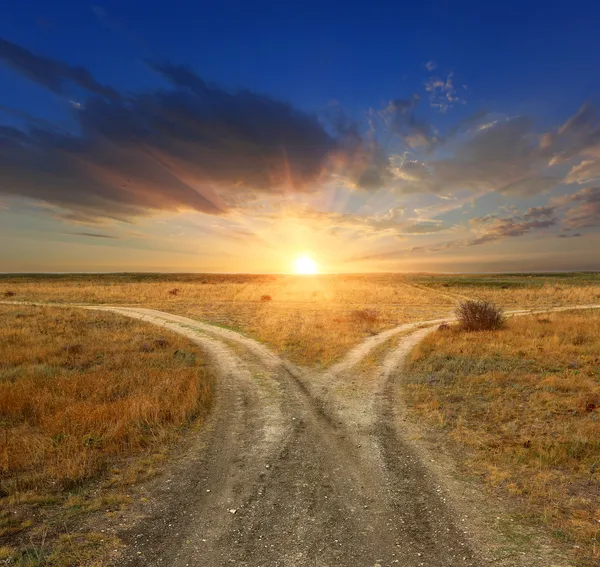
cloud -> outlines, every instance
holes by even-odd
[[[568,230],[582,229],[596,227],[600,227],[600,187],[589,187],[571,195],[567,196],[562,199],[562,203],[566,205],[572,203],[576,205],[566,211],[564,221],[564,227]]]
[[[286,224],[296,223],[315,232],[324,232],[332,234],[338,234],[342,231],[347,231],[365,237],[380,237],[389,236],[402,239],[412,235],[421,235],[438,233],[452,228],[441,220],[421,218],[405,218],[405,209],[398,207],[392,208],[383,213],[368,215],[363,215],[324,211],[304,206],[285,206],[276,208],[267,212],[253,212],[252,219],[269,222],[279,222],[284,218]]]
[[[526,197],[546,192],[554,188],[562,181],[561,178],[544,176],[533,176],[524,178],[500,188],[499,192],[508,195],[513,195],[521,197]]]
[[[578,156],[600,158],[600,118],[597,108],[591,102],[587,102],[580,107],[577,113],[568,119],[558,130],[545,134],[541,139],[541,147],[550,160],[550,164],[557,164]]]
[[[384,122],[390,133],[398,135],[409,148],[424,147],[430,150],[437,144],[439,140],[436,129],[429,123],[416,115],[420,102],[420,96],[416,93],[407,99],[393,99],[381,113]]]
[[[565,179],[565,183],[572,184],[576,183],[581,185],[589,183],[599,178],[600,178],[600,160],[584,160],[572,167]]]
[[[69,234],[74,235],[94,238],[107,239],[118,239],[119,237],[112,235],[99,233],[85,232],[67,232],[64,234]]]
[[[387,185],[390,179],[390,160],[380,142],[376,139],[373,124],[366,134],[362,134],[357,123],[349,119],[337,104],[329,108],[325,114],[327,124],[333,132],[337,143],[337,148],[329,155],[327,167],[329,175],[336,175],[344,179],[356,188],[371,191],[377,190]]]
[[[370,191],[385,189],[398,196],[409,194],[432,194],[442,198],[459,191],[472,197],[494,191],[510,196],[527,197],[547,192],[563,180],[548,164],[578,158],[565,179],[570,183],[585,183],[600,171],[600,127],[595,109],[588,103],[559,128],[540,137],[529,117],[506,118],[480,111],[443,132],[418,114],[423,102],[418,94],[393,100],[380,112],[372,111],[367,133],[335,107],[323,121],[286,103],[245,90],[232,91],[210,84],[187,67],[156,61],[147,62],[166,82],[164,88],[125,96],[95,80],[89,70],[36,54],[7,41],[0,39],[0,60],[49,90],[71,100],[70,85],[88,92],[71,109],[76,125],[71,132],[18,111],[0,108],[28,124],[24,129],[0,125],[0,194],[15,195],[49,203],[57,214],[75,223],[98,223],[108,219],[127,220],[161,211],[191,210],[214,215],[225,214],[264,198],[315,192],[333,180],[348,187]],[[399,222],[384,218],[368,220],[369,230],[390,230],[394,235],[436,233],[435,223]],[[444,79],[432,78],[427,87],[429,95],[450,105],[460,101],[451,74]],[[526,223],[551,217],[533,209],[518,222]],[[365,226],[361,219],[353,219],[355,226]],[[385,132],[375,132],[383,121]],[[584,201],[570,203],[583,209]],[[348,226],[350,219],[336,220]]]
[[[189,69],[168,64],[153,65],[174,87],[127,97],[112,96],[112,91],[98,85],[88,72],[51,60],[28,55],[26,50],[16,48],[3,55],[34,79],[54,91],[61,91],[65,80],[73,80],[95,93],[108,96],[91,98],[73,113],[78,124],[77,133],[69,133],[34,123],[25,130],[0,126],[0,192],[40,200],[64,209],[65,218],[80,222],[96,222],[103,219],[126,219],[159,211],[192,210],[219,215],[261,194],[278,194],[309,191],[315,188],[328,164],[337,154],[350,163],[352,156],[364,151],[365,141],[356,133],[354,142],[330,135],[315,117],[297,110],[285,103],[247,91],[230,92],[215,86],[209,86]],[[369,180],[368,175],[360,181],[365,185],[375,185],[377,180]],[[364,174],[365,168],[356,170],[357,178]],[[369,163],[381,163],[370,154]]]
[[[527,213],[522,217],[527,221],[540,218],[549,217],[553,216],[557,206],[541,206],[537,207],[529,208]]]
[[[522,117],[494,122],[483,129],[471,129],[471,135],[455,146],[451,157],[423,162],[416,160],[395,160],[396,166],[393,171],[399,193],[439,193],[465,189],[473,191],[496,191],[507,194],[522,196],[532,195],[546,191],[558,184],[561,179],[542,175],[538,171],[541,158],[537,136],[534,134],[532,120]]]
[[[453,73],[449,73],[446,77],[430,77],[425,84],[425,89],[428,94],[431,107],[435,108],[444,113],[456,104],[465,104],[466,100],[459,95],[459,90],[464,90],[455,87],[454,82]]]
[[[523,220],[519,218],[499,218],[492,215],[489,215],[475,220],[475,224],[486,225],[477,235],[467,238],[454,240],[427,246],[415,247],[411,249],[411,253],[424,252],[436,252],[451,249],[475,246],[486,244],[503,239],[522,236],[538,230],[549,228],[556,226],[559,221],[557,217],[532,220]]]
[[[396,189],[401,193],[429,193],[438,194],[465,189],[473,191],[495,191],[509,196],[528,197],[547,192],[564,182],[584,184],[600,177],[600,120],[596,108],[587,103],[557,130],[540,136],[536,131],[532,120],[524,116],[509,118],[496,117],[485,111],[478,112],[457,124],[444,136],[425,121],[416,119],[415,113],[419,98],[415,97],[409,100],[401,100],[396,104],[395,121],[390,126],[402,135],[411,149],[421,146],[430,151],[442,148],[448,156],[442,159],[407,159],[404,155],[391,157],[391,171]],[[579,157],[579,163],[572,166],[566,177],[553,166]]]
[[[572,238],[581,237],[582,235],[582,233],[576,233],[568,234],[562,233],[558,235],[558,238]]]
[[[65,94],[67,84],[72,83],[90,92],[114,100],[120,99],[118,93],[112,88],[98,83],[85,67],[73,66],[49,57],[40,56],[5,39],[0,38],[0,60],[20,74],[45,87],[57,94]]]
[[[425,68],[429,71],[430,71],[434,70],[437,66],[437,65],[434,61],[430,60],[425,64]]]

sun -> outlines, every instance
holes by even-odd
[[[297,274],[307,275],[318,274],[318,265],[313,259],[308,256],[304,255],[299,257],[295,259],[294,264],[294,272]]]

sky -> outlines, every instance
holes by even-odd
[[[299,256],[310,256],[323,272],[479,272],[600,270],[600,33],[600,4],[591,1],[403,2],[189,2],[180,0],[143,4],[127,0],[100,2],[21,0],[2,8],[0,36],[0,272],[289,272]]]

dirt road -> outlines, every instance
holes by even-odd
[[[141,517],[118,534],[127,543],[121,566],[223,567],[233,565],[253,567],[347,567],[422,566],[435,567],[501,565],[562,565],[525,553],[503,559],[492,554],[482,534],[488,527],[467,522],[455,496],[408,433],[399,408],[397,371],[407,353],[439,320],[405,325],[371,338],[351,351],[341,362],[326,372],[300,370],[256,342],[235,332],[182,317],[144,308],[89,306],[143,320],[181,334],[204,347],[219,377],[215,406],[206,424],[188,451],[169,466],[165,474],[142,487],[140,495],[149,499]],[[364,356],[399,332],[406,334],[369,381],[360,378],[354,368]]]
[[[181,460],[152,490],[153,510],[131,534],[123,534],[130,545],[125,565],[207,566],[244,565],[250,566],[419,565],[460,566],[480,565],[464,534],[452,520],[452,515],[411,449],[398,439],[396,428],[385,425],[387,415],[373,413],[370,420],[354,420],[330,399],[313,394],[318,377],[304,374],[259,344],[236,333],[177,316],[146,309],[104,308],[179,332],[205,347],[220,374],[218,394],[212,417],[192,457]]]

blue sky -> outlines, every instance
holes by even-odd
[[[34,2],[26,0],[4,8],[0,33],[0,235],[9,245],[0,250],[0,271],[110,271],[114,270],[237,271],[286,271],[298,254],[312,254],[325,271],[470,271],[600,269],[600,261],[589,252],[600,244],[600,125],[596,105],[600,84],[598,69],[600,7],[594,2],[415,3],[257,2],[194,3],[176,1],[143,6],[135,2]]]

